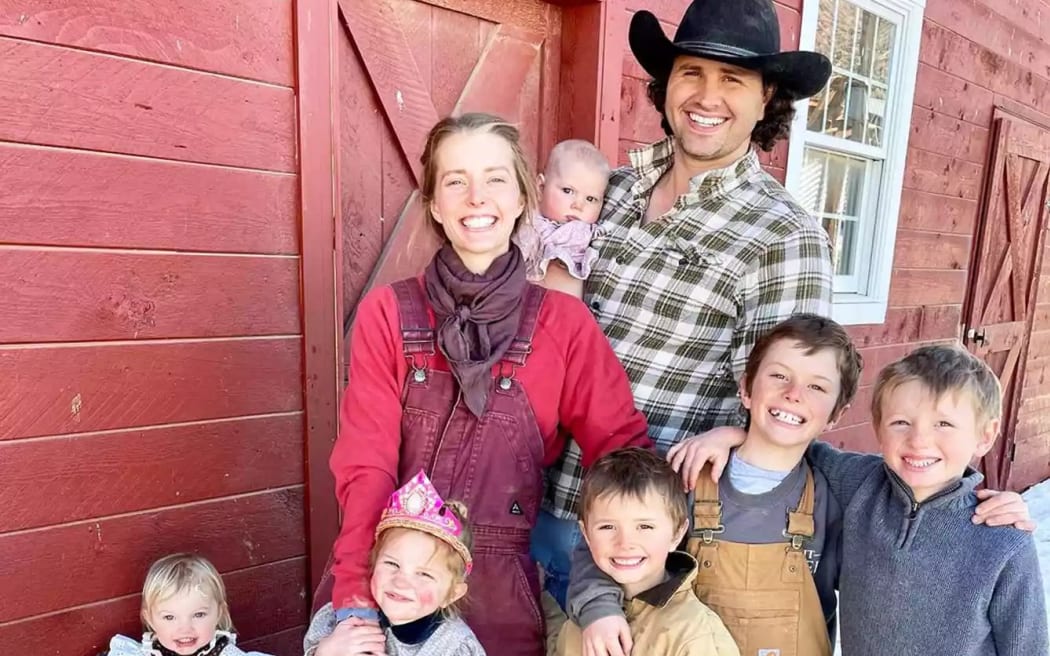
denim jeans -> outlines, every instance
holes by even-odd
[[[546,572],[545,588],[564,610],[566,606],[566,599],[573,552],[581,538],[578,521],[572,520],[562,520],[541,509],[531,535],[530,555]]]

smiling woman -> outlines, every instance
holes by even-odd
[[[520,146],[518,130],[498,116],[467,114],[442,120],[430,131],[422,157],[424,205],[445,242],[421,276],[375,289],[358,305],[350,349],[349,382],[341,407],[340,434],[330,458],[344,524],[334,547],[334,565],[317,592],[314,608],[333,602],[336,618],[376,618],[374,589],[370,589],[369,554],[382,508],[394,489],[423,469],[441,497],[462,500],[470,510],[476,547],[465,619],[489,653],[536,656],[543,654],[544,636],[537,568],[529,556],[529,540],[544,492],[543,469],[561,456],[569,433],[582,448],[585,464],[618,447],[650,445],[644,417],[636,410],[625,372],[589,311],[580,300],[527,283],[522,253],[510,240],[520,222],[530,220],[537,210],[534,180]],[[410,618],[386,618],[393,626]]]

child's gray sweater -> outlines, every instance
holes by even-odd
[[[909,488],[876,455],[844,453],[817,441],[807,453],[812,464],[826,475],[831,491],[845,508],[840,581],[841,644],[844,656],[922,655],[927,656],[1009,655],[1046,656],[1050,650],[1043,589],[1033,536],[1010,527],[992,528],[971,523],[977,500],[973,489],[984,477],[968,469],[962,480],[922,503],[916,503]]]

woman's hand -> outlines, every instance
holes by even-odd
[[[978,498],[983,500],[976,508],[972,520],[976,524],[984,524],[988,526],[1002,526],[1011,525],[1018,529],[1031,533],[1036,530],[1036,523],[1031,519],[1028,505],[1020,495],[1014,492],[985,489],[976,492]]]
[[[726,426],[716,428],[701,434],[684,439],[669,450],[666,458],[672,467],[682,478],[686,491],[692,491],[706,462],[712,462],[712,479],[717,482],[728,463],[731,450],[743,443],[746,433],[742,428]]]
[[[320,642],[314,656],[347,656],[370,655],[382,656],[385,652],[385,634],[376,622],[369,621],[354,617],[350,617],[336,625],[334,631]]]

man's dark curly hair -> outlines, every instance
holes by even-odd
[[[764,89],[774,88],[773,96],[766,105],[764,117],[756,123],[751,135],[751,142],[764,151],[771,151],[777,141],[789,134],[790,126],[795,114],[793,101],[771,83],[764,81]],[[651,79],[647,88],[647,96],[661,115],[661,126],[667,135],[673,135],[665,111],[667,88],[667,79],[660,80]]]

